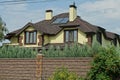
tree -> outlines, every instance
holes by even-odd
[[[6,26],[5,21],[4,23],[1,17],[0,18],[0,42],[2,42],[3,41],[5,36],[8,32],[8,29],[4,26]]]
[[[120,48],[117,49],[117,48],[113,46],[113,47],[102,48],[102,47],[98,50],[100,51],[96,53],[99,53],[97,54],[93,57],[93,61],[91,66],[92,66],[90,71],[87,77],[87,80],[117,80],[118,77],[119,79],[120,73],[120,55],[119,57],[120,52]]]

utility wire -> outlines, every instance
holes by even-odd
[[[0,3],[10,3],[19,2],[32,1],[37,1],[35,0],[8,0],[10,1],[6,0],[8,1],[1,1]],[[41,0],[43,1],[44,1],[46,0]],[[40,1],[40,0],[39,0],[39,1]]]
[[[0,5],[6,5],[19,4],[32,3],[47,2],[56,1],[58,0],[13,0],[9,1],[2,1],[1,0]]]

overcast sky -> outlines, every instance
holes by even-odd
[[[104,28],[108,31],[111,31],[120,34],[120,0],[33,0],[34,1],[40,1],[36,3],[30,3],[24,2],[24,4],[6,4],[0,3],[0,15],[5,22],[6,22],[6,26],[9,30],[10,32],[23,27],[23,26],[29,22],[37,22],[44,19],[45,15],[45,10],[52,9],[55,16],[56,15],[64,12],[68,12],[69,10],[69,5],[73,4],[74,1],[75,1],[77,8],[77,14],[83,19],[87,21],[92,24],[100,26]],[[13,1],[11,0],[0,0],[0,2],[5,1]]]

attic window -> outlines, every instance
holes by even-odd
[[[69,19],[70,18],[58,18],[54,20],[53,23],[54,24],[63,23],[67,23]]]
[[[37,32],[35,31],[26,31],[25,34],[25,44],[36,44],[37,38]]]
[[[77,32],[78,34],[77,30],[65,30],[64,33],[64,38],[65,42],[76,42],[78,37],[78,36]]]

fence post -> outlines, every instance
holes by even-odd
[[[36,58],[36,79],[38,80],[42,80],[42,65],[43,55],[42,54],[38,54]]]

